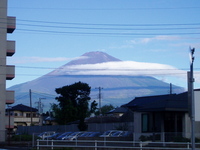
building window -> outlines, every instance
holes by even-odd
[[[142,132],[148,132],[149,130],[149,114],[142,114]]]
[[[18,116],[18,113],[14,113],[15,116]]]
[[[26,117],[31,117],[30,113],[26,113]]]

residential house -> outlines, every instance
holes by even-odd
[[[120,117],[124,115],[128,110],[126,107],[118,107],[106,113],[108,116],[113,116]]]
[[[156,136],[160,138],[158,139],[162,141],[167,141],[171,140],[172,137],[179,136],[185,137],[189,138],[191,134],[191,124],[189,114],[189,107],[188,94],[189,93],[186,92],[179,94],[172,94],[152,96],[141,97],[137,97],[127,104],[123,106],[126,107],[133,111],[134,115],[134,132],[135,140],[140,140],[138,139],[142,136],[150,137],[154,138],[151,140],[156,140]],[[200,126],[199,122],[195,121],[196,129],[196,133],[200,132],[198,127],[200,127]],[[200,92],[200,90],[194,90],[195,93]],[[195,137],[199,137],[198,133]],[[194,94],[197,95],[199,94]]]
[[[22,104],[18,104],[18,105],[12,107],[8,109],[6,109],[6,115],[9,116],[14,119],[13,124],[14,122],[14,127],[17,128],[17,126],[30,126],[31,124],[34,125],[39,125],[39,122],[40,118],[38,114],[38,109],[27,106]]]

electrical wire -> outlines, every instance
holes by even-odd
[[[133,27],[138,26],[136,27],[141,26],[139,27],[144,26],[144,27],[151,26],[149,27],[154,26],[195,26],[200,25],[200,23],[180,23],[166,24],[168,23],[164,24],[165,23],[159,24],[145,24],[147,23],[143,24],[113,24],[109,23],[111,24],[107,23],[106,24],[104,23],[85,23],[69,22],[61,22],[49,21],[33,20],[17,19],[17,22],[21,22],[19,21],[25,22],[38,23],[53,24],[71,25],[77,25],[86,26],[84,25],[91,26],[95,26],[93,25],[98,26],[125,26],[123,27],[131,26],[135,26]]]
[[[120,8],[113,8],[109,7],[107,8],[77,8],[79,7],[75,8],[60,7],[55,8],[49,7],[20,7],[10,6],[7,8],[12,9],[18,9],[23,10],[21,9],[25,10],[26,9],[31,10],[29,9],[36,10],[57,10],[62,11],[60,10],[69,11],[107,11],[105,10],[110,11],[116,11],[114,10],[126,11],[145,10],[171,10],[186,9],[186,10],[191,9],[199,9],[200,7],[195,6],[181,7],[182,6],[178,7],[173,6],[175,7],[137,7],[139,8],[134,7]],[[6,8],[4,7],[0,7],[1,8]]]

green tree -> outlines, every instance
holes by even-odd
[[[79,124],[78,126],[80,130],[86,130],[87,128],[87,126],[84,121],[87,116],[88,116],[95,111],[97,105],[95,101],[94,100],[91,104],[91,107],[89,107],[90,96],[90,91],[91,89],[87,83],[78,82],[76,83],[58,88],[55,90],[58,95],[59,93],[59,96],[55,98],[58,102],[58,104],[53,104],[52,107],[53,112],[54,110],[55,117],[58,123],[63,125],[73,121],[79,120]]]
[[[109,104],[110,105],[105,105],[101,107],[101,113],[103,116],[108,112],[114,109],[115,107],[113,105]],[[99,110],[95,112],[96,117],[98,115],[100,115],[100,111]]]

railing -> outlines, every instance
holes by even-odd
[[[59,148],[64,148],[68,147],[79,148],[87,148],[88,150],[92,149],[96,150],[101,149],[124,149],[145,150],[149,150],[153,149],[160,150],[186,150],[191,149],[191,143],[187,142],[151,142],[145,141],[147,142],[125,141],[108,141],[88,140],[76,140],[72,141],[60,140],[37,140],[37,148],[38,150],[41,148],[52,148],[50,149]],[[196,143],[196,150],[198,149],[200,150],[200,143]]]

